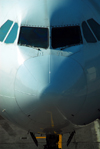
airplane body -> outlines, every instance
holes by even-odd
[[[30,132],[44,134],[52,134],[55,132],[61,134],[73,131],[91,122],[100,117],[100,45],[100,9],[99,11],[100,1],[80,0],[72,1],[74,0],[29,0],[23,1],[25,0],[8,1],[12,3],[10,6],[6,0],[1,3],[1,10],[2,14],[0,22],[0,94],[0,114],[15,124],[25,129]]]

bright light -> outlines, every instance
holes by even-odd
[[[18,47],[17,49],[18,57],[18,61],[19,65],[22,65],[23,64],[25,60],[24,60],[23,56],[20,51]]]

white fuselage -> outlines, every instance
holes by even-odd
[[[0,42],[0,113],[1,115],[17,125],[29,131],[33,131],[35,133],[51,133],[55,131],[59,133],[65,133],[69,131],[78,125],[84,125],[89,123],[93,121],[100,116],[100,50],[100,42],[96,37],[96,42],[87,42],[84,36],[82,25],[82,22],[88,20],[92,18],[100,24],[99,13],[96,8],[92,3],[86,0],[84,2],[81,0],[76,0],[74,3],[73,0],[46,0],[48,1],[33,0],[22,2],[25,0],[18,0],[16,5],[15,10],[19,10],[12,15],[12,11],[8,14],[7,18],[2,19],[1,27],[8,19],[18,24],[17,36],[14,43],[6,43],[7,34],[3,41]],[[82,37],[82,43],[75,45],[70,46],[63,49],[59,48],[53,49],[51,44],[52,36],[52,28],[55,27],[74,26],[79,24],[80,28]],[[44,28],[48,28],[49,32],[49,44],[48,48],[34,47],[18,44],[20,34],[21,26],[30,27]]]

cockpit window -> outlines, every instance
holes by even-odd
[[[82,38],[81,33],[80,26],[69,26],[65,27],[62,27],[52,28],[52,41],[51,45],[52,43],[52,48],[56,49],[54,48],[56,48],[68,46],[80,44],[82,43]]]
[[[7,34],[10,28],[13,23],[13,21],[8,20],[1,26],[0,31],[0,41],[3,41]]]
[[[88,26],[86,22],[84,20],[82,24],[83,33],[85,40],[89,43],[93,43],[97,42],[91,31]]]
[[[96,36],[99,41],[100,41],[100,26],[94,19],[91,19],[87,20],[88,23]]]
[[[48,28],[33,27],[30,27],[22,26],[20,30],[19,41],[18,39],[18,44],[23,45],[37,47],[44,48],[48,48],[49,44],[49,33]]]
[[[12,29],[6,39],[5,42],[5,43],[9,44],[7,43],[14,43],[15,40],[17,35],[18,28],[18,24],[16,23],[15,23]]]

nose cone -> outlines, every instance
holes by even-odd
[[[69,115],[75,113],[77,113],[83,104],[86,96],[86,82],[84,74],[82,69],[80,65],[75,61],[68,57],[57,56],[53,55],[48,55],[46,56],[41,56],[33,58],[30,59],[24,62],[24,63],[19,69],[16,76],[15,85],[15,94],[17,102],[22,110],[27,114],[28,114],[32,111],[36,110],[39,107],[44,104],[45,105],[53,104],[61,109],[66,113]]]

